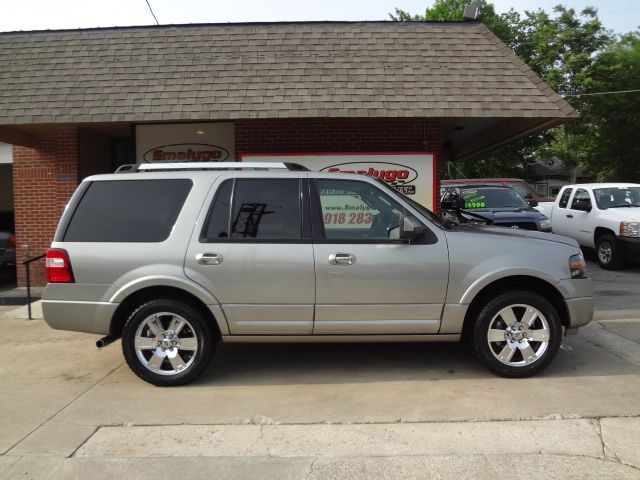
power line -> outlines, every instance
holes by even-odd
[[[160,25],[155,15],[149,2],[149,0],[145,0],[152,15],[157,25]]]
[[[575,97],[588,96],[607,95],[614,94],[631,93],[635,93],[640,92],[640,89],[636,89],[632,90],[629,90],[611,91],[592,93],[574,94],[569,94],[563,96],[565,97]]]

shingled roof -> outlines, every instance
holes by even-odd
[[[337,117],[465,117],[568,118],[575,114],[571,107],[534,74],[506,45],[481,23],[365,22],[188,25],[6,33],[0,34],[0,125],[95,122],[141,122],[171,120],[208,120],[266,118]]]

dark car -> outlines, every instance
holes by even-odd
[[[0,231],[0,280],[12,279],[15,275],[16,263],[16,251],[15,249],[16,243],[14,234],[9,232]]]
[[[534,200],[538,202],[553,202],[554,198],[543,195],[538,192],[528,183],[524,179],[510,178],[481,178],[479,179],[465,179],[443,180],[441,182],[441,187],[446,188],[455,186],[464,187],[469,187],[475,185],[506,186],[516,190],[521,196],[527,200]]]
[[[551,232],[551,224],[549,219],[533,207],[532,202],[528,202],[515,190],[509,187],[488,185],[478,185],[474,186],[452,187],[444,189],[441,199],[441,208],[443,218],[459,223],[476,222],[484,222],[490,225],[547,232]]]

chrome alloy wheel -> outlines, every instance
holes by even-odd
[[[597,253],[601,264],[607,265],[611,262],[613,254],[613,250],[611,245],[608,241],[603,241],[599,246]]]
[[[169,312],[159,312],[148,317],[141,322],[136,332],[134,345],[137,356],[143,366],[152,372],[161,375],[173,375],[188,369],[194,361],[199,345],[193,326],[182,316]]]
[[[539,310],[529,305],[515,304],[503,308],[492,318],[487,335],[489,347],[494,357],[507,366],[518,367],[532,364],[542,357],[549,344],[550,338],[550,329],[548,321]]]

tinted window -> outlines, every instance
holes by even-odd
[[[220,187],[216,193],[212,207],[209,212],[200,240],[205,242],[221,238],[228,238],[230,227],[230,214],[231,196],[233,184],[233,180],[226,180]]]
[[[572,190],[571,188],[568,188],[563,191],[559,204],[559,208],[567,208],[567,206]]]
[[[64,237],[64,241],[71,242],[159,242],[167,240],[193,183],[186,179],[168,179],[166,180],[130,180],[93,182],[86,191],[72,217]]]
[[[382,240],[397,239],[400,215],[403,210],[402,206],[396,202],[382,191],[365,182],[336,180],[318,180],[318,185],[325,235],[326,239],[378,239]]]
[[[574,209],[578,203],[578,202],[582,202],[584,203],[589,202],[590,204],[590,198],[589,194],[586,190],[582,189],[578,189],[572,201],[572,203],[571,208]]]
[[[235,185],[232,205],[231,228],[231,238],[274,239],[301,239],[301,195],[299,179],[237,179]]]

